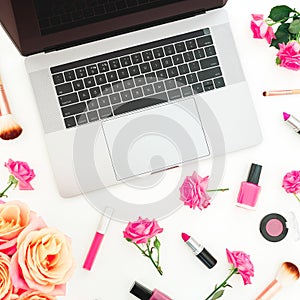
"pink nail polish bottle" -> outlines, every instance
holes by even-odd
[[[145,287],[139,283],[135,281],[130,291],[131,295],[132,294],[141,300],[172,300],[171,298],[159,291],[160,290],[155,289],[152,291]]]
[[[247,181],[242,182],[241,185],[236,204],[237,206],[249,209],[254,209],[256,204],[259,193],[261,188],[258,184],[261,172],[262,166],[253,163],[251,166],[247,180]]]

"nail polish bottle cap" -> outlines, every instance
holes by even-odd
[[[135,281],[130,291],[130,293],[137,297],[138,298],[142,300],[149,300],[151,297],[153,292],[147,288],[145,287],[141,284]]]
[[[257,164],[252,163],[248,176],[247,182],[253,183],[254,184],[258,184],[261,172],[262,166]]]

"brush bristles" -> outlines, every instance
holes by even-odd
[[[20,125],[16,122],[11,114],[7,114],[7,115],[0,116],[0,138],[5,140],[9,140],[17,138],[22,132],[22,129]]]
[[[295,282],[295,281],[299,279],[300,275],[299,271],[297,266],[292,263],[288,262],[284,262],[281,266],[276,277],[276,278],[278,281],[282,286],[286,286],[291,284]]]

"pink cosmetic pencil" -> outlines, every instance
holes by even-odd
[[[108,227],[111,217],[113,213],[113,209],[108,207],[107,207],[104,212],[97,229],[95,234],[91,245],[88,252],[87,256],[83,265],[83,268],[87,270],[91,270],[93,264],[103,239],[106,231]]]
[[[300,134],[300,121],[292,115],[289,114],[285,112],[283,112],[283,116],[284,120],[293,130],[299,134]]]

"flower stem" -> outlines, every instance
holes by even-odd
[[[299,202],[300,202],[300,199],[298,195],[294,193],[294,195]]]
[[[229,190],[229,188],[222,188],[220,189],[213,189],[207,190],[207,192],[211,192],[222,191],[223,192]]]
[[[236,268],[234,268],[229,275],[219,286],[214,289],[214,291],[204,300],[209,300],[219,289],[226,286],[227,282],[233,275],[238,273],[238,269]]]
[[[160,264],[156,264],[152,257],[152,255],[150,251],[151,251],[149,247],[149,244],[148,243],[146,244],[149,255],[150,256],[148,256],[155,267],[161,276],[163,273],[159,265]]]
[[[8,185],[0,194],[0,198],[4,196],[6,196],[5,193],[14,183],[11,181],[11,183],[10,181]]]

